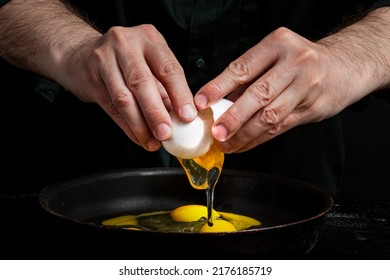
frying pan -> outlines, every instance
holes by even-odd
[[[268,174],[237,170],[224,169],[215,189],[214,209],[254,217],[262,222],[262,227],[243,231],[222,233],[194,233],[137,231],[106,227],[95,222],[96,218],[129,213],[141,213],[164,210],[171,210],[184,204],[206,204],[206,195],[204,190],[197,190],[191,187],[182,168],[152,168],[146,169],[115,170],[86,175],[75,179],[50,185],[40,193],[39,200],[42,207],[61,221],[70,225],[77,225],[77,229],[71,235],[76,235],[83,249],[95,252],[87,256],[94,258],[112,258],[116,259],[127,258],[147,259],[166,258],[193,258],[200,256],[207,259],[246,258],[304,258],[314,247],[320,238],[325,215],[332,209],[333,199],[328,193],[312,185],[292,179]]]

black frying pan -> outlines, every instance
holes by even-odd
[[[262,228],[230,233],[177,233],[138,231],[108,228],[92,222],[93,218],[126,213],[140,213],[161,210],[170,210],[185,204],[207,204],[205,191],[192,189],[182,168],[153,168],[148,169],[119,170],[90,175],[49,186],[40,193],[40,202],[43,208],[60,218],[65,223],[77,225],[78,230],[74,232],[85,250],[97,249],[87,257],[98,258],[112,258],[116,259],[127,258],[147,259],[164,258],[192,258],[196,255],[202,258],[283,258],[290,257],[299,258],[310,252],[320,238],[324,216],[332,209],[333,201],[329,194],[313,186],[300,181],[266,174],[224,169],[215,190],[214,210],[222,211],[245,215],[259,219],[263,224]]]

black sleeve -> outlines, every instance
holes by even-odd
[[[0,7],[1,7],[5,4],[11,1],[12,0],[0,0]]]

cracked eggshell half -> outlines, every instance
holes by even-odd
[[[171,138],[161,142],[165,150],[172,155],[184,159],[190,159],[202,156],[207,153],[213,141],[213,135],[212,137],[211,127],[215,120],[216,120],[234,103],[226,99],[221,99],[205,110],[199,111],[197,117],[192,121],[186,123],[180,120],[173,111],[170,114],[173,125],[173,132]]]

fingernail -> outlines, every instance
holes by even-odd
[[[228,132],[227,128],[224,125],[220,124],[215,126],[214,126],[212,130],[213,130],[213,134],[214,136],[217,140],[222,142],[227,140]]]
[[[194,101],[199,109],[201,110],[206,108],[207,104],[207,99],[203,94],[199,94],[195,96]]]
[[[164,140],[168,139],[171,135],[172,131],[171,127],[165,123],[162,123],[158,125],[156,129],[156,138],[160,140]]]
[[[191,120],[195,118],[197,114],[197,111],[195,107],[191,104],[187,104],[183,106],[181,113],[181,115],[183,118]]]

